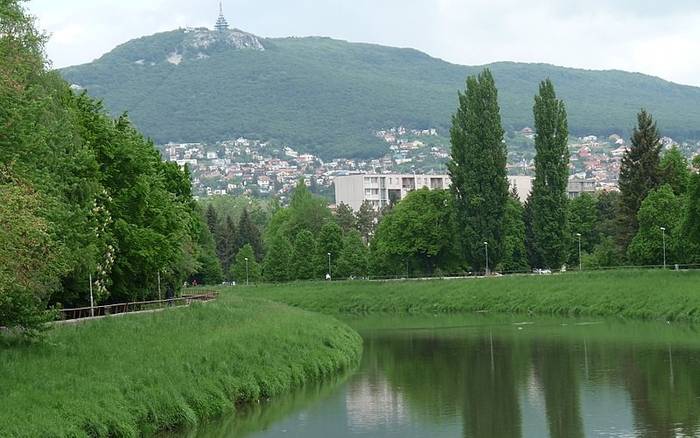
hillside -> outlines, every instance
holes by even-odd
[[[401,125],[412,128],[436,127],[446,130],[456,106],[456,90],[463,88],[466,76],[478,72],[483,66],[468,67],[451,64],[414,50],[353,43],[317,37],[303,38],[263,39],[237,30],[222,34],[202,29],[181,29],[136,39],[121,45],[92,63],[63,69],[61,73],[70,82],[86,89],[94,96],[103,98],[108,109],[115,113],[127,111],[138,127],[157,142],[213,141],[239,136],[282,141],[325,157],[373,156],[384,152],[386,146],[373,137],[373,131]],[[516,129],[532,125],[532,100],[540,80],[549,76],[568,105],[571,132],[575,134],[609,134],[615,132],[626,134],[635,121],[635,113],[642,107],[649,109],[657,118],[665,134],[683,138],[700,138],[700,88],[680,85],[645,75],[618,71],[592,71],[537,64],[507,63],[489,64],[497,80],[505,128]]]

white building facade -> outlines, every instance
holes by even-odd
[[[386,206],[404,199],[409,192],[416,189],[427,188],[434,190],[444,190],[450,187],[451,181],[448,175],[406,174],[356,174],[358,175],[339,176],[334,179],[336,204],[344,203],[354,210],[358,210],[364,201],[368,201],[375,209],[380,209]],[[572,199],[578,197],[582,193],[595,193],[596,189],[595,180],[570,178],[567,189],[567,196]],[[532,190],[533,178],[529,176],[507,176],[510,187],[516,189],[520,201],[524,203]]]
[[[433,190],[443,190],[450,187],[450,178],[446,175],[404,174],[359,174],[357,175],[341,176],[334,178],[336,204],[344,203],[354,210],[358,210],[364,201],[368,201],[375,209],[380,209],[386,206],[397,202],[406,197],[409,192],[417,189],[426,188]]]

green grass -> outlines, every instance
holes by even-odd
[[[74,326],[64,326],[52,330],[42,342],[18,343],[0,337],[0,436],[137,436],[161,430],[196,424],[202,419],[214,417],[234,410],[236,405],[286,393],[290,389],[334,375],[358,364],[361,353],[361,338],[347,326],[332,318],[260,299],[240,297],[230,294],[215,302],[150,314],[110,318]]]
[[[637,319],[700,322],[700,272],[648,271],[616,271],[608,272],[574,273],[546,276],[512,276],[483,279],[408,281],[318,283],[300,283],[292,285],[268,285],[244,290],[249,294],[263,297],[308,310],[332,314],[400,313],[449,313],[482,312],[572,316],[612,316]]]

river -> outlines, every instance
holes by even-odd
[[[561,438],[598,437],[700,437],[700,337],[695,327],[662,323],[625,322],[594,319],[581,320],[473,315],[469,316],[416,316],[398,317],[378,316],[348,320],[364,337],[364,352],[360,368],[346,376],[302,389],[288,396],[243,409],[236,414],[177,436],[191,438],[238,437],[261,438],[292,437],[388,437]]]

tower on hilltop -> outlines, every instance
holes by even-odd
[[[217,31],[222,32],[228,30],[229,26],[227,21],[223,14],[223,8],[222,1],[220,1],[220,12],[217,20],[215,26],[214,26]]]

